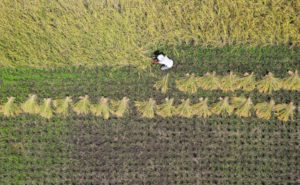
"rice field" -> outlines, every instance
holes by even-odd
[[[175,49],[181,54],[177,56],[173,49],[165,49],[178,65],[173,69],[167,72],[160,71],[159,66],[152,66],[152,72],[141,73],[132,66],[125,66],[120,68],[108,67],[90,67],[30,68],[0,68],[1,79],[0,84],[0,105],[15,104],[14,111],[20,109],[17,115],[6,116],[0,112],[0,165],[0,180],[2,184],[216,184],[296,184],[300,181],[297,172],[299,164],[299,130],[300,116],[299,103],[300,91],[285,85],[299,68],[299,48],[288,49],[281,47],[254,48],[250,49],[232,47],[218,48],[207,48],[191,46],[182,46]],[[196,80],[214,72],[220,85],[227,79],[244,78],[245,73],[255,72],[255,83],[259,84],[270,72],[280,81],[281,88],[270,93],[260,92],[257,85],[250,91],[230,85],[234,89],[206,89]],[[182,91],[177,81],[184,78],[191,78],[195,80],[196,92]],[[164,93],[157,84],[167,84],[167,89]],[[34,112],[23,112],[28,108]],[[159,83],[163,78],[166,83]],[[167,74],[169,79],[164,78]]]
[[[32,0],[0,0],[0,184],[147,184],[300,184],[299,172],[300,104],[300,1],[296,0],[200,0],[70,0],[66,1]],[[175,62],[173,68],[162,72],[159,66],[152,63],[151,57],[154,50],[162,51]]]

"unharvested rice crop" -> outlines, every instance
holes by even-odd
[[[191,44],[207,46],[246,45],[253,46],[260,45],[265,46],[282,45],[294,47],[300,45],[300,21],[299,17],[300,7],[300,1],[296,0],[285,1],[271,0],[266,1],[246,0],[235,1],[229,0],[187,0],[178,0],[174,1],[164,0],[108,0],[104,1],[86,0],[55,1],[41,0],[37,1],[3,0],[0,3],[0,66],[28,66],[43,67],[69,65],[125,65],[132,64],[144,68],[150,65],[148,56],[150,51],[162,45],[170,45]]]

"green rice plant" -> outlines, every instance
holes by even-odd
[[[255,109],[256,114],[259,118],[269,120],[271,118],[272,112],[274,109],[275,102],[272,98],[269,103],[267,102],[259,103],[254,106],[254,111]]]
[[[153,118],[155,114],[156,106],[156,101],[151,98],[150,97],[149,101],[144,102],[140,101],[135,101],[135,105],[140,113],[142,114],[142,117],[151,118]]]
[[[37,103],[37,96],[33,94],[30,94],[28,99],[23,103],[21,104],[21,108],[23,111],[23,112],[31,114],[35,114],[39,113],[39,108],[40,108],[38,104]]]
[[[290,117],[291,121],[292,119],[293,121],[294,111],[296,108],[296,106],[294,106],[293,102],[290,102],[290,104],[281,104],[275,105],[274,110],[275,112],[275,116],[280,120],[284,121],[288,121]]]
[[[89,96],[87,95],[83,96],[80,96],[79,98],[80,100],[78,102],[73,105],[73,111],[77,113],[79,116],[79,114],[86,115],[90,112],[91,108],[91,104],[89,100]]]
[[[230,73],[224,77],[220,78],[220,89],[226,92],[231,91],[236,91],[234,90],[238,89],[238,83],[239,79],[231,70]]]
[[[157,81],[154,86],[156,89],[157,90],[161,90],[162,93],[166,93],[168,89],[169,77],[169,72],[168,74],[164,76],[161,80]]]
[[[71,97],[68,97],[68,95],[65,99],[61,99],[55,100],[53,102],[54,107],[57,109],[54,111],[58,114],[62,114],[63,116],[67,116],[69,113],[69,111],[72,101]]]
[[[196,93],[198,88],[197,85],[196,79],[194,75],[195,74],[186,74],[185,77],[182,78],[178,80],[176,80],[176,87],[181,91],[193,94],[194,93]]]
[[[101,116],[105,119],[108,119],[110,115],[110,108],[108,102],[108,98],[106,98],[102,96],[100,99],[98,104],[94,105],[91,106],[91,112],[97,116]]]
[[[173,106],[174,98],[168,99],[170,98],[165,98],[165,103],[158,105],[157,104],[157,108],[156,113],[160,116],[165,118],[166,117],[170,117],[174,114],[176,113],[176,108]]]
[[[298,73],[297,69],[295,72],[289,71],[288,73],[290,76],[286,78],[282,81],[282,87],[287,90],[300,90],[300,78],[298,74]]]
[[[179,105],[178,106],[176,109],[176,114],[182,117],[189,118],[191,118],[193,115],[193,110],[190,104],[190,99],[185,99],[187,100],[182,100],[182,103]]]
[[[53,110],[51,104],[52,101],[51,98],[45,98],[43,103],[40,107],[39,115],[45,118],[50,119],[53,115]]]
[[[3,116],[9,117],[13,117],[19,115],[21,113],[21,109],[14,103],[15,99],[15,97],[10,97],[6,99],[8,99],[8,100],[4,105],[0,106],[0,112],[1,112],[5,115]]]
[[[119,101],[113,101],[112,99],[111,103],[111,107],[110,112],[116,116],[119,117],[123,117],[123,116],[127,111],[128,113],[129,99],[130,98],[124,97],[123,98],[123,99]]]
[[[243,89],[241,90],[247,91],[249,92],[254,90],[256,85],[256,82],[255,77],[253,71],[251,74],[247,73],[244,74],[244,77],[240,78],[237,83],[237,88],[239,89]]]
[[[216,72],[214,71],[211,73],[206,73],[204,76],[197,79],[197,85],[203,89],[206,90],[215,90],[219,88],[220,86],[220,81],[219,77],[216,76]]]
[[[202,97],[200,98],[199,99],[199,103],[192,105],[193,114],[198,116],[201,117],[205,118],[210,116],[212,114],[208,106],[207,101],[208,103],[208,98],[203,99]]]
[[[280,79],[274,77],[272,73],[270,71],[263,79],[257,82],[257,88],[260,93],[263,93],[272,94],[273,91],[276,91],[280,89],[281,87],[281,83]]]
[[[233,97],[232,100],[232,104],[235,109],[236,109],[235,112],[238,115],[242,117],[250,117],[251,115],[251,111],[253,108],[253,103],[250,97],[248,99],[244,97]]]
[[[225,116],[226,115],[231,115],[233,113],[234,107],[229,104],[229,98],[227,97],[224,98],[224,100],[221,96],[219,99],[219,102],[212,105],[211,110],[214,114],[219,115]]]

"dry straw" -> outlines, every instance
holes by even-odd
[[[154,86],[156,89],[156,90],[160,90],[162,93],[166,93],[168,89],[169,78],[169,74],[166,75],[160,80],[156,82]]]
[[[40,107],[40,111],[39,112],[40,116],[41,116],[45,118],[50,119],[53,115],[53,111],[51,103],[51,101],[52,103],[51,98],[45,98],[43,103]]]
[[[90,112],[91,106],[91,104],[89,100],[89,96],[87,95],[83,96],[80,96],[79,98],[80,100],[76,103],[75,103],[73,107],[73,111],[77,113],[78,114],[86,115]]]
[[[260,117],[258,118],[269,120],[271,118],[272,112],[274,109],[275,102],[272,98],[268,104],[268,102],[264,102],[256,104],[254,107],[254,109],[256,113],[257,117]]]
[[[220,86],[220,82],[219,77],[216,76],[216,72],[214,71],[211,73],[206,73],[203,77],[199,77],[197,80],[198,83],[197,83],[199,87],[200,87],[205,90],[215,90],[219,88]]]
[[[256,85],[255,77],[253,71],[251,74],[247,73],[244,74],[244,77],[243,77],[238,80],[238,83],[237,88],[240,89],[241,89],[245,91],[253,91],[255,89]]]
[[[270,71],[263,79],[257,82],[257,88],[259,92],[263,93],[272,94],[273,91],[276,91],[280,89],[281,87],[281,80],[277,78],[275,78],[273,74]]]
[[[102,96],[100,99],[98,104],[94,105],[91,106],[91,112],[97,116],[101,116],[105,119],[108,119],[110,115],[110,110],[108,102],[108,98],[106,98]]]
[[[65,99],[61,99],[55,100],[53,102],[54,107],[56,108],[55,112],[58,114],[60,114],[64,116],[67,116],[69,113],[69,111],[72,101],[71,97],[68,97],[68,95]]]
[[[127,111],[128,113],[129,99],[127,97],[123,97],[123,99],[119,101],[113,101],[112,99],[111,103],[111,107],[110,112],[114,115],[118,117],[123,117],[123,116]]]
[[[298,73],[297,69],[295,72],[289,71],[288,73],[290,76],[286,78],[282,81],[282,85],[284,89],[289,90],[300,90],[300,78],[298,74]]]
[[[294,106],[293,102],[290,102],[290,104],[281,104],[275,105],[274,109],[275,113],[275,116],[280,120],[284,121],[288,121],[289,119],[293,120],[294,112],[294,111],[296,108],[296,106]]]
[[[194,74],[186,74],[185,77],[182,78],[178,80],[176,80],[176,87],[181,91],[189,93],[196,93],[198,88],[197,86],[197,82]]]
[[[176,110],[174,106],[173,107],[174,98],[168,99],[170,98],[166,98],[164,103],[163,104],[157,105],[157,108],[156,113],[160,116],[165,118],[166,117],[170,117],[175,114]]]
[[[136,101],[135,104],[138,110],[142,115],[142,117],[149,118],[153,118],[155,114],[156,106],[156,101],[151,98],[150,97],[149,101],[144,102],[140,101]]]
[[[232,104],[235,109],[236,109],[235,112],[238,115],[242,117],[250,117],[251,115],[251,111],[253,108],[253,103],[250,97],[248,99],[244,97],[233,97],[232,100]]]
[[[189,118],[193,116],[193,113],[192,108],[190,104],[190,99],[185,99],[187,100],[182,100],[182,103],[179,105],[178,106],[176,110],[178,116],[179,115],[181,117]]]
[[[23,112],[31,114],[35,114],[39,113],[39,105],[37,103],[37,96],[33,94],[30,94],[28,99],[22,104],[21,103],[21,108],[23,111]]]
[[[207,118],[208,117],[212,114],[207,103],[208,102],[208,98],[203,99],[202,97],[200,98],[199,99],[199,103],[192,105],[193,114],[203,118]]]
[[[234,90],[238,89],[238,82],[239,78],[231,71],[230,73],[222,78],[220,78],[220,89],[226,92],[231,91],[236,91]]]
[[[4,116],[9,117],[13,117],[18,115],[22,112],[18,105],[14,103],[15,99],[15,97],[11,97],[7,98],[8,100],[4,105],[0,106],[0,112],[2,112]]]
[[[220,97],[219,100],[219,102],[212,105],[211,110],[214,114],[219,115],[225,116],[226,115],[231,115],[233,113],[234,107],[229,104],[229,98],[227,97],[224,98]]]

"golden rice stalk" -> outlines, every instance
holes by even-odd
[[[254,111],[255,109],[256,114],[259,118],[269,120],[271,117],[272,112],[274,109],[275,102],[272,98],[269,103],[267,102],[259,103],[254,106]]]
[[[122,97],[124,98],[120,101],[111,101],[111,107],[110,112],[118,117],[122,117],[124,114],[124,113],[128,112],[128,110],[129,98],[125,97]]]
[[[61,115],[67,116],[69,113],[69,109],[72,102],[72,101],[71,97],[68,97],[68,95],[65,99],[61,99],[55,100],[53,102],[54,107],[56,108],[55,112],[58,114],[63,114]]]
[[[244,97],[233,97],[232,102],[233,107],[236,109],[235,113],[240,116],[243,117],[250,117],[251,115],[251,111],[253,107],[253,105],[252,101],[250,97],[247,99]]]
[[[184,92],[191,93],[196,93],[198,88],[197,85],[197,84],[194,74],[186,74],[186,76],[178,80],[176,80],[176,85],[179,90]]]
[[[23,112],[31,114],[35,114],[39,113],[39,108],[40,108],[38,104],[37,103],[37,96],[33,94],[33,95],[30,94],[28,99],[23,103],[21,104],[21,108],[23,111]]]
[[[243,77],[238,80],[237,88],[240,89],[244,90],[245,91],[249,91],[247,92],[254,90],[256,85],[255,77],[253,71],[251,74],[247,73],[244,74],[244,77]]]
[[[288,73],[290,76],[284,79],[282,85],[284,89],[289,90],[300,90],[300,78],[298,74],[298,73],[297,69],[295,72],[289,71]]]
[[[219,115],[231,115],[233,113],[234,107],[229,104],[229,99],[230,98],[226,97],[224,99],[221,96],[219,99],[220,101],[219,102],[212,105],[211,110],[214,114]]]
[[[83,96],[80,96],[79,98],[80,100],[76,103],[74,104],[73,108],[74,112],[76,112],[78,114],[86,115],[90,112],[91,106],[91,104],[89,100],[89,96],[87,95]]]
[[[21,113],[21,109],[14,103],[15,99],[15,97],[10,97],[6,99],[8,99],[8,100],[5,104],[1,106],[0,112],[1,112],[7,117],[11,117],[19,115]]]
[[[296,109],[296,105],[295,107],[292,101],[290,104],[281,104],[275,105],[274,109],[275,113],[275,114],[279,120],[286,121],[288,121],[290,117],[292,121],[293,119],[294,110]]]
[[[165,98],[165,103],[158,105],[157,104],[157,109],[156,113],[160,116],[165,118],[166,117],[170,117],[174,114],[176,110],[174,106],[173,107],[174,98],[168,99],[170,98]]]
[[[50,119],[53,115],[53,110],[51,106],[51,98],[45,98],[43,103],[40,107],[40,111],[39,112],[40,116],[41,116],[45,118]]]
[[[208,106],[207,101],[208,103],[208,98],[203,99],[202,97],[200,98],[199,99],[200,102],[196,104],[192,105],[193,114],[198,116],[201,117],[205,118],[210,116],[212,114]]]
[[[168,89],[169,77],[169,72],[168,74],[164,76],[161,80],[157,81],[154,86],[156,89],[157,90],[161,90],[162,93],[166,93]]]
[[[216,76],[216,72],[214,71],[211,73],[207,73],[202,77],[198,78],[197,83],[198,86],[205,90],[215,90],[219,88],[220,86],[220,81],[218,77]]]
[[[273,91],[276,91],[280,89],[281,87],[281,83],[280,79],[274,77],[272,73],[270,71],[263,79],[258,82],[257,83],[257,88],[259,92],[263,93],[272,94]]]
[[[101,116],[105,119],[108,119],[110,115],[110,109],[108,103],[108,98],[106,98],[102,96],[100,99],[98,104],[94,105],[91,106],[91,112],[97,116]]]
[[[190,99],[185,99],[187,100],[182,100],[182,103],[177,107],[176,111],[178,116],[189,118],[193,116],[193,112],[192,108],[190,104]]]
[[[238,82],[239,78],[231,71],[229,74],[224,77],[220,78],[220,89],[221,89],[226,92],[231,91],[236,91],[234,90],[238,89]]]
[[[151,118],[155,117],[154,116],[154,115],[156,108],[156,101],[151,98],[150,97],[149,101],[145,102],[136,101],[135,104],[138,110],[142,115],[142,117]]]

